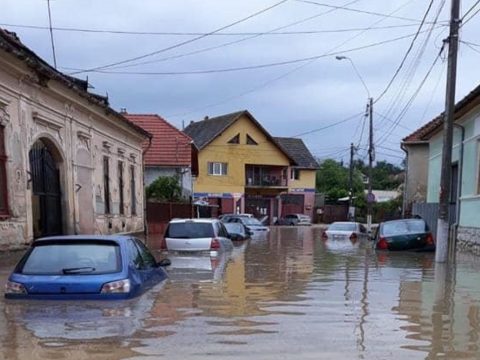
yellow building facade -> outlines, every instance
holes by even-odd
[[[206,200],[212,205],[218,205],[218,213],[252,213],[258,217],[268,216],[272,223],[285,212],[312,214],[314,196],[316,163],[300,139],[282,138],[273,138],[248,111],[241,111],[192,123],[184,130],[194,141],[199,150],[198,157],[199,175],[194,181],[194,198]],[[303,145],[303,152],[309,153],[303,165],[290,150],[288,141],[294,141],[296,146]]]

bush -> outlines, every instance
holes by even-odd
[[[156,180],[146,187],[146,195],[147,199],[151,200],[175,202],[182,199],[182,189],[179,183],[179,178],[176,176],[159,176]]]

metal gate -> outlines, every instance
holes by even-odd
[[[61,194],[59,172],[56,162],[48,146],[41,140],[37,140],[30,150],[29,154],[32,188],[33,228],[35,238],[50,235],[58,235],[62,233]]]

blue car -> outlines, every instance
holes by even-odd
[[[167,258],[158,263],[145,245],[139,239],[129,236],[88,236],[76,235],[41,238],[34,241],[31,247],[21,259],[10,276],[5,286],[5,297],[11,299],[87,299],[91,300],[132,298],[141,294],[149,288],[166,279],[167,275],[163,267],[171,264]]]

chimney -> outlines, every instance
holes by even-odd
[[[207,116],[204,117],[204,120],[208,120],[209,118],[208,114]]]
[[[122,114],[126,114],[127,113],[127,109],[125,108],[120,108],[120,113]]]
[[[196,122],[192,120],[190,121],[190,125],[194,124]]]

